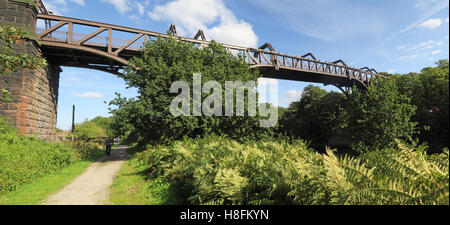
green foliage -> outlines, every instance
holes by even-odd
[[[153,201],[151,202],[154,204],[168,205],[168,204],[172,205],[177,204],[179,200],[176,197],[176,187],[174,184],[167,181],[161,178],[158,178],[154,180],[146,183],[144,187],[144,193],[146,193],[146,198]]]
[[[113,118],[111,117],[106,117],[98,116],[89,121],[93,123],[102,128],[106,133],[106,136],[111,137],[116,137],[114,129],[112,128]]]
[[[377,151],[368,153],[364,155],[361,161],[367,161],[367,168],[373,168],[370,174],[370,179],[364,184],[360,185],[358,194],[354,200],[363,204],[405,204],[424,205],[449,204],[449,153],[447,148],[444,153],[431,155],[426,154],[426,146],[420,146],[414,149],[405,145],[400,142],[397,142],[399,150],[388,149],[383,151]]]
[[[134,100],[132,99],[127,100],[127,99],[121,97],[120,93],[116,93],[116,98],[110,102],[110,105],[113,105],[117,107],[116,109],[108,108],[113,115],[112,120],[110,126],[114,136],[116,137],[120,137],[124,142],[129,143],[137,142],[139,138],[137,130],[134,127],[132,122],[133,122],[131,115],[135,114],[134,109],[135,111],[134,104]]]
[[[75,125],[75,130],[74,134],[77,139],[80,139],[88,141],[92,140],[93,141],[100,141],[101,139],[102,138],[107,136],[105,130],[96,123],[92,121],[85,121],[85,122],[78,124]]]
[[[347,125],[346,114],[345,109],[346,99],[343,94],[335,92],[329,92],[313,85],[310,85],[304,88],[301,98],[298,102],[293,102],[282,116],[280,122],[280,132],[307,140],[311,141],[315,144],[327,144],[328,138],[337,133]]]
[[[16,190],[19,186],[36,180],[45,175],[53,173],[74,163],[92,156],[94,147],[91,143],[79,142],[73,143],[69,142],[61,143],[48,143],[35,137],[29,137],[18,134],[16,129],[6,122],[6,118],[0,117],[0,192]]]
[[[59,143],[47,143],[35,137],[27,137],[17,134],[16,130],[3,122],[0,122],[0,130],[5,131],[6,132],[0,132],[0,192],[14,190],[19,186],[23,184],[28,183],[42,176],[53,172],[65,167],[78,160],[76,152],[71,148]]]
[[[78,159],[89,159],[92,155],[94,149],[101,148],[103,147],[102,143],[91,141],[78,140],[74,141],[64,141],[62,144],[66,146],[70,147],[74,149]]]
[[[209,136],[202,139],[186,139],[182,141],[178,141],[169,146],[157,146],[137,155],[138,161],[155,169],[149,175],[153,177],[161,177],[169,181],[177,181],[182,194],[193,204],[261,204],[282,203],[290,200],[287,196],[287,185],[282,181],[283,172],[294,163],[303,164],[304,155],[312,155],[316,154],[303,143],[298,141],[291,145],[284,141],[279,143],[266,141],[253,142],[249,144],[241,144],[228,138],[213,136]]]
[[[60,190],[70,183],[74,179],[83,173],[90,164],[95,161],[102,156],[104,156],[104,151],[97,149],[91,156],[86,159],[80,161],[72,164],[68,166],[63,169],[59,170],[54,173],[40,177],[36,180],[31,183],[21,186],[14,191],[2,192],[0,194],[0,205],[39,205],[52,194]]]
[[[415,131],[415,123],[411,121],[411,117],[414,115],[416,107],[410,104],[410,99],[407,95],[400,92],[394,82],[391,78],[379,79],[376,85],[371,85],[367,92],[359,92],[354,90],[350,95],[347,106],[349,130],[352,136],[352,144],[354,149],[362,153],[379,149],[390,148],[395,148],[395,139],[401,139],[410,142],[415,142],[412,138]]]
[[[35,57],[28,54],[21,53],[17,53],[14,49],[15,42],[20,39],[24,37],[25,33],[24,31],[13,26],[9,25],[0,26],[0,75],[7,75],[20,70],[27,69],[35,69],[40,68],[47,65],[45,59],[39,57]],[[2,88],[0,90],[0,102],[8,101],[12,100],[9,93],[6,89]],[[0,80],[0,82],[5,82],[4,80]]]
[[[175,142],[168,146],[151,146],[148,150],[137,155],[136,161],[151,168],[148,176],[159,181],[150,185],[163,188],[160,190],[167,190],[168,182],[177,182],[180,193],[191,204],[301,204],[305,205],[318,204],[360,204],[367,205],[390,204],[418,204],[422,205],[449,204],[449,158],[448,151],[440,155],[426,155],[423,147],[412,148],[398,142],[398,150],[390,149],[370,152],[357,158],[347,156],[339,157],[329,150],[323,155],[315,152],[300,141],[289,143],[285,141],[267,141],[251,142],[243,144],[224,137],[211,136],[200,139],[187,139]]]
[[[411,104],[417,107],[416,112],[412,118],[412,121],[417,122],[421,133],[417,136],[422,142],[426,142],[430,145],[432,152],[440,152],[445,147],[449,147],[449,141],[448,137],[449,133],[449,60],[440,60],[435,67],[424,68],[420,73],[411,73],[403,75],[394,75],[395,82],[401,93],[403,93],[411,97]]]
[[[256,81],[260,74],[255,70],[251,70],[243,60],[231,54],[219,44],[212,42],[207,46],[199,48],[190,43],[187,43],[170,38],[171,39],[160,39],[149,42],[143,51],[142,57],[134,58],[130,61],[134,68],[140,68],[127,70],[123,76],[129,86],[137,88],[139,94],[138,98],[128,99],[118,97],[109,104],[118,107],[110,110],[115,118],[115,124],[129,123],[133,126],[135,135],[141,138],[141,142],[178,140],[184,136],[191,137],[203,136],[210,133],[223,134],[242,140],[259,138],[266,135],[268,129],[259,128],[259,117],[227,117],[185,116],[173,117],[169,109],[171,101],[178,94],[170,94],[170,87],[176,81],[185,81],[192,87],[194,73],[202,73],[202,83],[211,80],[215,80],[225,87],[225,81],[238,81],[246,82],[251,80]],[[131,131],[126,126],[125,131]],[[202,99],[207,97],[204,93]]]

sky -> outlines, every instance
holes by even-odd
[[[449,0],[267,0],[43,0],[46,7],[56,15],[60,15],[165,33],[171,24],[175,24],[179,35],[193,37],[199,29],[203,30],[208,40],[248,47],[258,47],[267,42],[271,43],[276,51],[292,55],[303,55],[311,51],[319,60],[330,62],[341,59],[351,66],[358,68],[367,66],[380,72],[399,73],[419,72],[422,68],[435,65],[436,60],[449,58]],[[79,122],[99,116],[108,116],[108,105],[104,103],[113,100],[115,91],[128,98],[138,95],[134,88],[127,89],[126,82],[114,75],[94,70],[64,67],[60,79],[57,128],[69,130],[71,123],[72,105],[76,105],[75,121]],[[266,79],[259,79],[261,84],[278,84],[278,99],[265,99],[284,107],[299,99],[303,89],[311,83]],[[336,87],[313,84],[329,90],[339,91]]]

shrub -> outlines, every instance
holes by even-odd
[[[97,142],[80,140],[76,140],[78,141],[69,141],[63,142],[65,146],[69,146],[73,148],[75,150],[74,151],[79,159],[86,159],[92,154],[94,149],[103,147],[102,146],[102,145]]]
[[[102,138],[107,136],[105,130],[94,122],[90,121],[86,121],[84,122],[76,125],[74,134],[77,139],[81,139],[86,141],[90,141],[90,140],[94,141],[98,141]]]
[[[170,181],[177,181],[182,193],[191,204],[275,204],[292,203],[292,197],[288,195],[289,186],[285,181],[286,171],[295,164],[301,166],[306,158],[313,159],[319,155],[300,141],[290,144],[285,141],[278,142],[268,141],[252,142],[248,144],[241,144],[236,141],[223,137],[210,136],[202,139],[188,139],[176,142],[169,146],[158,146],[142,153],[138,154],[137,159],[142,163],[150,165],[154,169],[149,175],[156,177],[162,177]]]
[[[377,80],[377,85],[371,85],[366,93],[355,91],[350,94],[347,106],[349,130],[352,136],[352,148],[361,153],[387,148],[392,148],[396,147],[395,139],[400,139],[412,143],[414,142],[413,137],[416,127],[416,123],[410,121],[415,112],[416,107],[410,104],[410,97],[405,94],[400,93],[393,80],[389,78]]]
[[[8,124],[5,119],[0,117],[0,192],[7,191],[11,191],[16,189],[23,184],[29,183],[47,174],[52,173],[84,158],[89,154],[89,149],[93,146],[83,145],[84,146],[76,145],[68,146],[67,143],[48,143],[35,137],[29,137],[18,134],[15,128]]]
[[[153,146],[145,152],[137,153],[136,162],[148,165],[154,169],[147,175],[158,180],[163,179],[168,182],[175,182],[179,188],[179,194],[192,204],[307,204],[363,204],[367,205],[382,204],[449,204],[449,176],[448,151],[440,155],[426,156],[423,145],[414,149],[398,142],[398,151],[392,148],[367,153],[357,158],[348,156],[338,157],[330,150],[325,154],[316,153],[301,141],[288,142],[284,140],[240,143],[224,137],[209,136],[201,139],[186,139],[167,146]]]

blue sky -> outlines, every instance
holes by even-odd
[[[422,67],[433,66],[438,59],[448,59],[449,51],[449,0],[264,0],[44,0],[44,4],[57,15],[72,17],[144,29],[159,32],[165,32],[173,22],[183,36],[192,37],[200,29],[204,30],[208,39],[214,39],[220,42],[245,46],[257,47],[266,42],[270,42],[277,51],[293,55],[302,55],[311,51],[319,60],[330,61],[342,59],[348,64],[357,68],[367,66],[376,70],[394,73],[418,72]],[[63,67],[60,80],[58,111],[58,128],[67,129],[71,126],[72,104],[76,104],[76,123],[99,115],[108,116],[107,106],[104,101],[108,102],[114,98],[114,92],[120,92],[123,96],[132,97],[136,95],[136,90],[126,88],[125,81],[110,74],[92,70]],[[302,90],[308,83],[279,80],[278,85],[278,101],[280,106],[288,106],[290,102],[299,99]],[[327,90],[338,90],[331,86],[326,86]],[[263,80],[262,83],[272,83],[272,80]]]

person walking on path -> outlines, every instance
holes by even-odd
[[[112,139],[108,137],[105,142],[106,150],[106,155],[109,156],[110,156],[111,152],[111,148],[113,143],[113,140]]]

